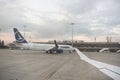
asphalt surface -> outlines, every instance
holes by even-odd
[[[88,63],[84,61],[80,60],[80,58],[76,52],[72,53],[69,53],[65,52],[61,54],[48,54],[44,52],[40,51],[20,50],[16,50],[0,49],[0,80],[114,80],[103,73],[101,72],[96,68]],[[85,55],[92,59],[114,65],[119,66],[120,66],[120,54],[116,53],[107,53],[89,52],[83,52]]]

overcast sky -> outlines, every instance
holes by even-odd
[[[23,35],[24,29],[23,25],[24,26],[25,24],[26,33],[26,37],[28,41],[31,36],[31,40],[34,41],[42,41],[55,40],[53,39],[60,40],[71,40],[72,27],[71,23],[76,23],[73,25],[74,29],[74,38],[75,40],[94,41],[94,38],[97,37],[97,41],[106,41],[106,36],[112,37],[112,41],[120,41],[120,0],[0,0],[0,22],[1,34],[0,34],[2,39],[3,39],[7,42],[12,42],[14,39],[13,28],[15,27],[19,29],[22,33]]]

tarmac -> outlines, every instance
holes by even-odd
[[[45,51],[40,51],[22,50],[14,50],[4,49],[0,49],[0,80],[114,80],[101,72],[95,67],[88,63],[84,61],[82,61],[76,52],[70,53],[66,52],[58,54],[50,54],[43,52]],[[119,66],[120,68],[120,54],[118,53],[108,53],[90,52],[83,52],[85,55],[92,59],[99,61],[117,66]]]

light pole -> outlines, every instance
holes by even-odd
[[[2,29],[0,27],[0,41],[1,39],[1,31]]]
[[[31,42],[31,34],[29,37],[29,42]]]
[[[73,30],[73,25],[76,23],[71,23],[72,27],[72,48],[74,46],[73,43],[73,35],[74,31]]]
[[[24,26],[24,39],[25,37],[25,32],[26,34],[25,30],[26,26],[24,24],[23,28]]]
[[[94,42],[96,42],[96,36],[94,39]]]

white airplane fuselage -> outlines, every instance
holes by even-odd
[[[33,50],[47,51],[50,49],[51,49],[56,46],[53,44],[43,44],[29,43],[22,43],[15,45],[24,49]],[[61,49],[65,51],[73,51],[74,49],[72,46],[68,45],[60,45],[59,44],[58,49]]]

